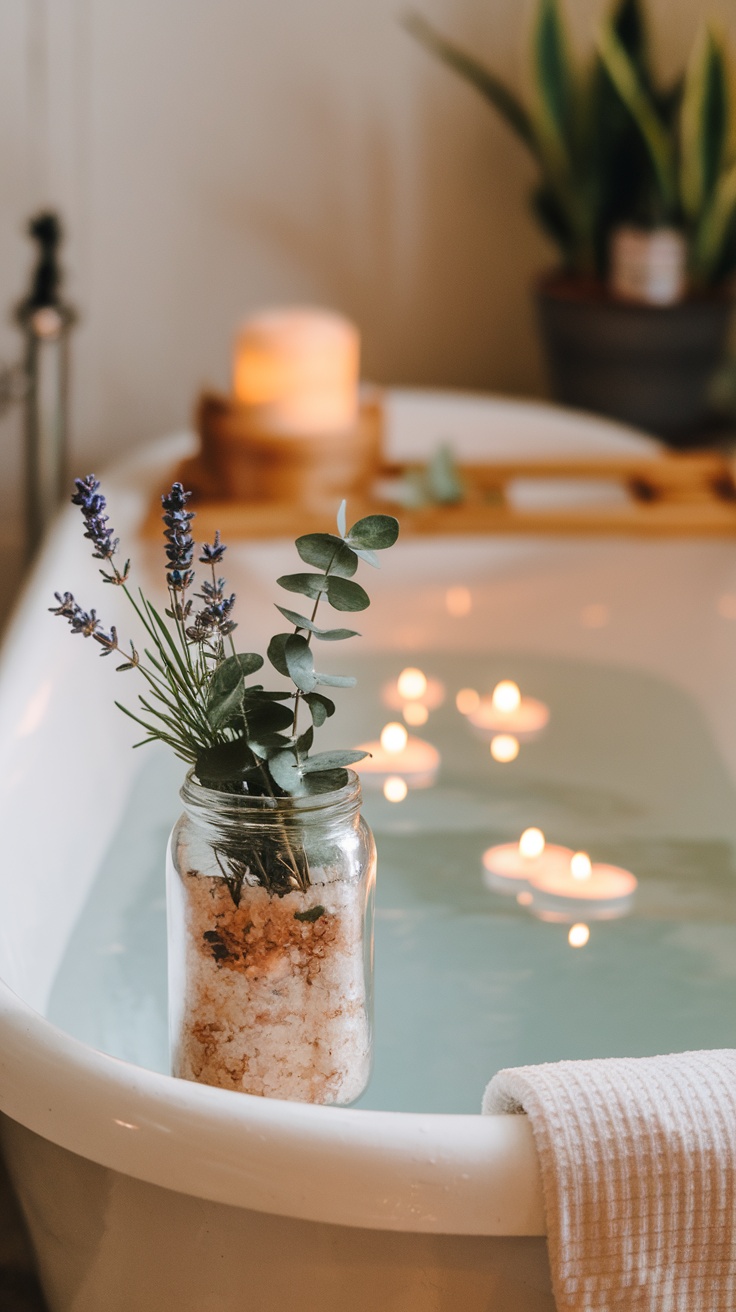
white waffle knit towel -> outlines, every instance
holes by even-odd
[[[736,1312],[736,1050],[715,1050],[648,1058],[572,1061],[502,1070],[489,1083],[483,1100],[483,1113],[527,1112],[540,1161],[553,1287],[559,1312]]]

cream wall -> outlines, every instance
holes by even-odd
[[[364,372],[377,380],[541,393],[544,383],[528,289],[533,273],[554,256],[526,214],[525,200],[534,172],[515,140],[475,95],[423,52],[398,24],[406,0],[0,0],[0,283],[3,305],[10,305],[23,287],[30,251],[20,232],[23,216],[45,202],[60,206],[67,219],[69,292],[83,314],[74,354],[74,462],[77,469],[185,422],[200,382],[227,383],[231,333],[238,318],[265,302],[316,301],[339,307],[357,320],[364,334]],[[418,8],[517,83],[523,68],[531,0],[414,0]],[[658,0],[651,7],[666,64],[681,56],[698,21],[694,0]],[[18,423],[7,417],[0,425],[5,488],[17,488]],[[576,33],[582,44],[602,6],[599,0],[569,0]],[[0,328],[0,356],[17,353],[17,334],[5,323]],[[709,9],[727,16],[733,5],[723,0]]]

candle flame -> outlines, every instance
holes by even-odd
[[[498,734],[493,737],[490,744],[490,751],[494,760],[501,763],[507,763],[516,759],[519,753],[520,747],[519,741],[515,736],[507,734]]]
[[[503,713],[511,713],[518,709],[521,701],[521,694],[517,684],[509,680],[503,680],[495,686],[492,696],[492,703],[495,709]]]
[[[386,725],[382,731],[380,737],[380,744],[384,751],[391,754],[397,754],[403,751],[407,744],[408,738],[408,734],[406,728],[401,724],[397,722],[393,722]]]
[[[571,947],[577,948],[585,946],[588,942],[590,937],[590,930],[587,924],[582,923],[578,923],[571,926],[568,935],[568,942]]]
[[[424,695],[427,689],[427,678],[419,668],[407,667],[400,674],[397,681],[397,687],[399,695],[404,701],[417,700]]]
[[[459,690],[456,696],[456,706],[459,712],[464,715],[469,715],[476,711],[480,704],[480,695],[475,689],[469,688],[464,688]]]
[[[406,798],[408,791],[408,787],[406,781],[399,776],[389,776],[385,781],[383,787],[383,794],[387,801],[394,803],[398,803],[402,801]]]
[[[545,837],[542,831],[534,826],[525,830],[522,834],[519,841],[519,851],[521,856],[525,858],[535,858],[540,856],[543,852],[545,848]]]
[[[403,708],[403,715],[407,724],[414,727],[423,725],[428,721],[429,712],[426,706],[420,701],[409,701]]]
[[[573,855],[570,864],[571,873],[574,879],[582,881],[589,879],[592,873],[592,866],[590,858],[586,852],[578,852]]]

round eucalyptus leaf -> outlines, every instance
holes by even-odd
[[[369,754],[365,751],[361,750],[336,750],[317,753],[301,763],[304,774],[308,774],[340,768],[354,763],[363,759]]]
[[[292,635],[282,633],[273,635],[270,641],[267,651],[268,658],[271,663],[277,672],[288,678],[289,674],[288,666],[286,662],[285,651],[285,646],[287,639]]]
[[[302,789],[305,794],[313,795],[336,791],[342,788],[347,784],[349,776],[347,771],[343,769],[332,769],[334,770],[321,771],[304,775],[302,783]]]
[[[296,539],[297,551],[303,561],[333,575],[350,578],[355,574],[358,563],[357,555],[340,538],[330,534],[315,533],[302,536]]]
[[[397,540],[399,533],[399,525],[397,520],[392,516],[378,514],[365,517],[355,523],[350,529],[346,540],[348,545],[358,548],[372,550],[382,550],[391,547]]]
[[[282,615],[298,628],[311,632],[317,638],[324,641],[337,641],[360,635],[357,631],[341,628],[325,630],[320,628],[310,619],[284,607],[276,606]]]
[[[289,676],[298,688],[302,691],[308,693],[314,689],[317,681],[315,676],[312,652],[306,640],[299,634],[288,635],[283,650]]]
[[[277,579],[278,585],[288,591],[308,596],[315,599],[327,591],[328,580],[323,574],[300,573],[282,576]]]
[[[327,718],[333,715],[335,711],[335,703],[329,698],[317,692],[313,692],[305,695],[303,699],[307,704],[310,710],[315,727],[321,727]]]
[[[221,696],[232,691],[242,679],[255,672],[263,666],[263,659],[258,653],[241,653],[228,658],[218,665],[212,676],[209,687],[209,695],[210,699]]]
[[[269,770],[274,781],[286,792],[292,794],[299,794],[302,790],[302,775],[294,750],[283,750],[271,757],[268,763]]]
[[[367,608],[370,604],[369,596],[361,586],[352,580],[345,579],[340,577],[328,576],[325,581],[327,594],[330,604],[336,609],[342,611],[359,611]]]
[[[334,675],[315,672],[315,683],[323,686],[340,687],[354,687],[357,681],[355,676],[341,675]]]
[[[249,702],[245,708],[246,724],[246,732],[248,737],[260,742],[268,735],[278,733],[291,727],[293,720],[293,710],[280,702],[266,699],[262,701]]]

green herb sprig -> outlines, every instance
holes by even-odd
[[[378,567],[377,553],[394,545],[400,526],[392,516],[371,514],[347,528],[344,501],[337,515],[337,534],[307,534],[295,540],[299,557],[313,569],[277,579],[283,589],[313,602],[309,616],[279,605],[278,610],[294,629],[273,635],[267,650],[272,668],[292,682],[293,690],[270,689],[249,681],[265,664],[258,652],[237,652],[233,638],[235,597],[226,595],[225,582],[216,572],[226,549],[216,533],[214,544],[204,544],[199,561],[210,569],[198,593],[192,594],[194,541],[189,528],[194,514],[186,509],[190,494],[177,482],[163,498],[169,601],[164,617],[140,590],[137,600],[128,587],[130,561],[120,570],[115,561],[118,545],[105,513],[106,501],[95,476],[75,480],[74,503],[80,506],[94,557],[103,561],[102,577],[106,583],[122,587],[150,642],[141,656],[131,641],[129,653],[120,645],[116,628],[104,629],[94,610],[85,612],[70,593],[58,594],[52,612],[67,619],[73,632],[93,639],[102,649],[101,656],[123,655],[118,671],[137,671],[147,684],[136,713],[116,701],[119,708],[147,731],[136,747],[154,741],[164,741],[178,757],[191,765],[200,784],[216,790],[276,798],[323,793],[341,788],[348,780],[346,769],[367,754],[356,750],[313,751],[314,733],[335,711],[335,702],[320,689],[354,686],[353,676],[322,673],[315,668],[312,640],[331,643],[359,635],[352,628],[320,628],[316,621],[321,602],[340,612],[360,612],[370,605],[369,595],[354,578],[360,561]],[[302,728],[305,711],[311,721]]]

